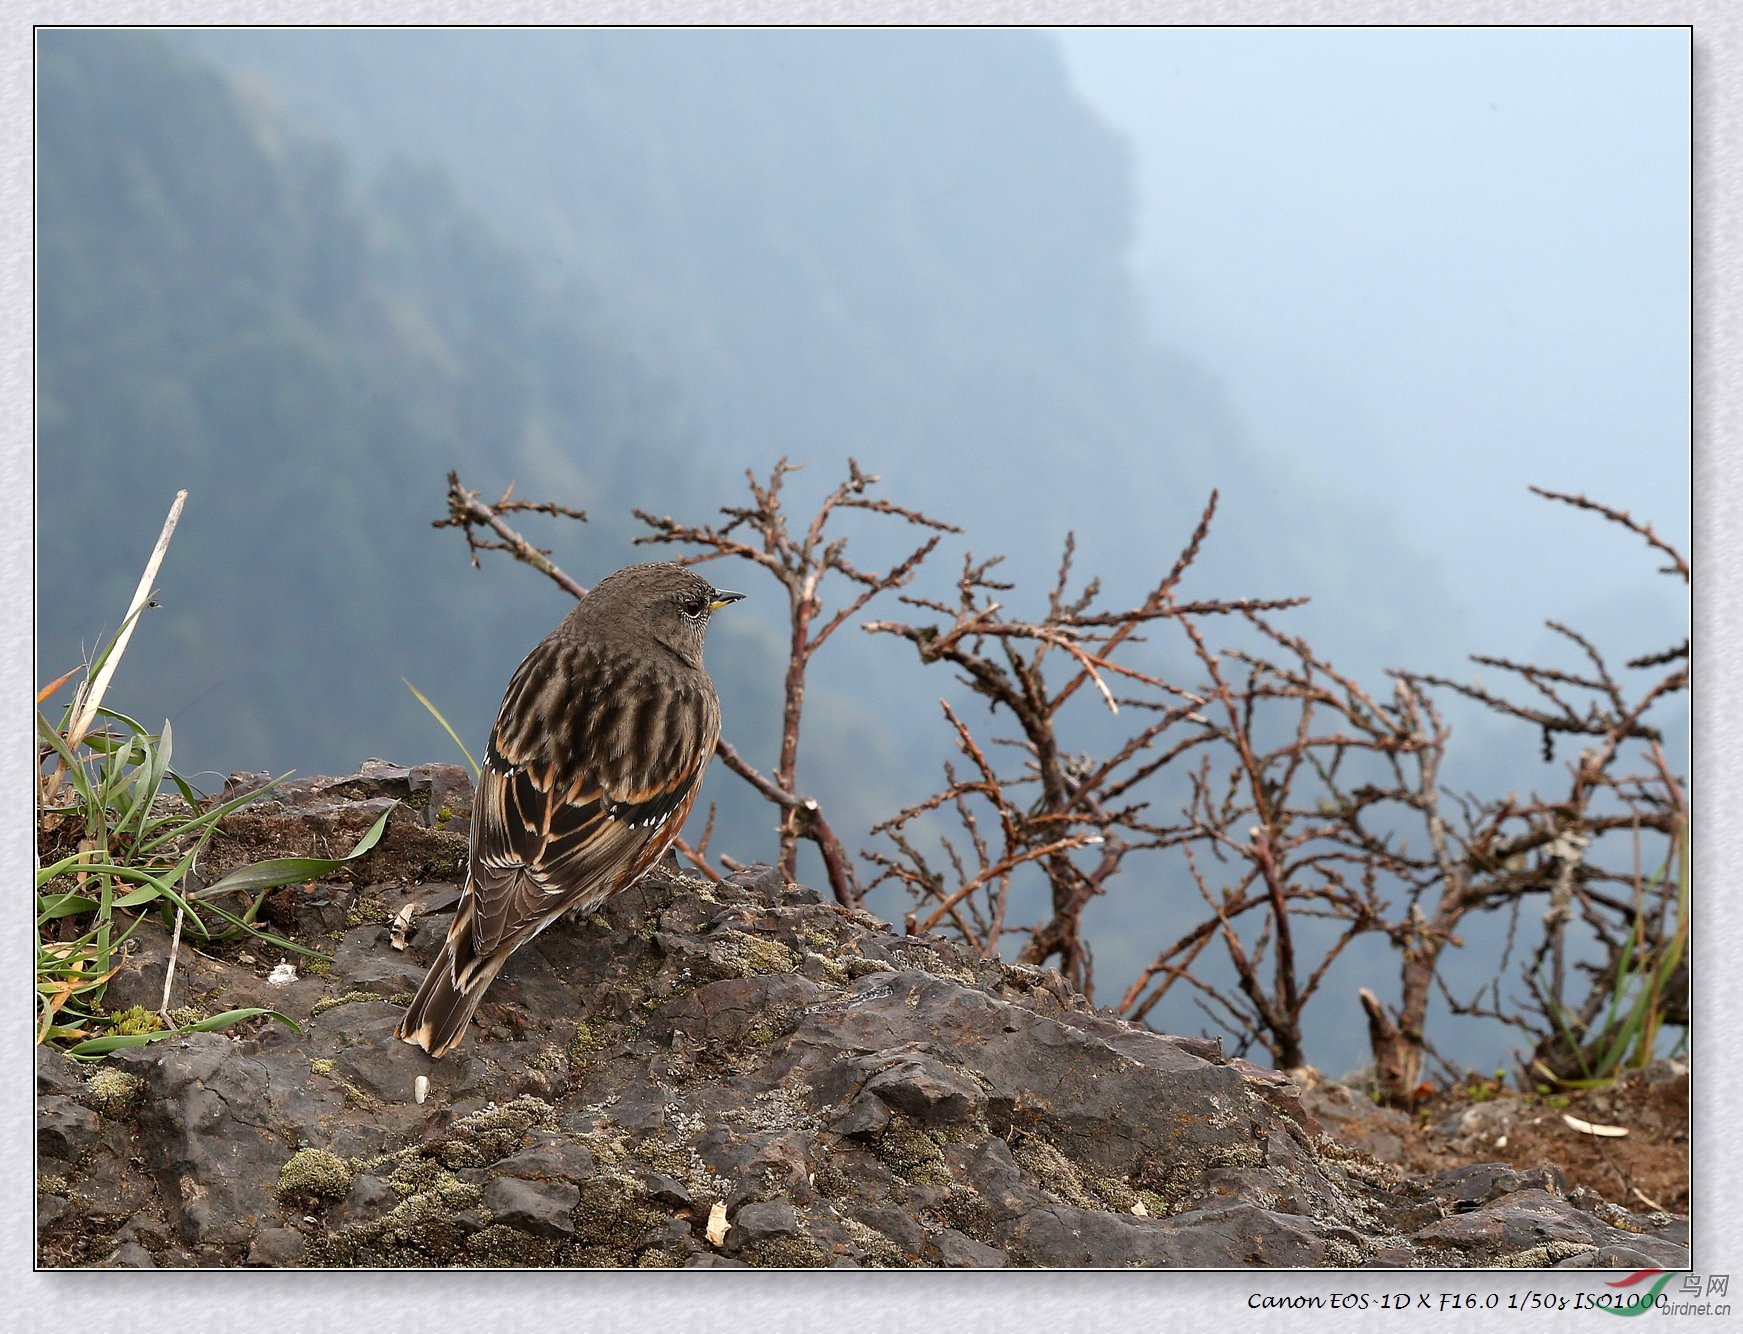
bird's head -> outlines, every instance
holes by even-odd
[[[668,646],[699,666],[706,629],[713,611],[742,599],[744,594],[717,589],[692,569],[669,561],[629,566],[601,579],[576,608],[581,615],[607,615],[627,633],[640,633]]]

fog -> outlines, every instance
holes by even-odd
[[[1530,496],[1527,485],[1580,493],[1628,509],[1686,552],[1691,534],[1690,32],[1672,28],[1072,29],[1059,36],[1077,91],[1131,143],[1139,204],[1131,261],[1154,338],[1201,364],[1255,443],[1269,454],[1311,460],[1312,471],[1387,512],[1448,583],[1462,633],[1493,651],[1526,652],[1546,615],[1662,603],[1665,591],[1634,539]]]

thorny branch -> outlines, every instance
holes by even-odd
[[[980,778],[950,781],[944,793],[908,808],[874,831],[892,839],[898,855],[867,853],[882,870],[875,884],[890,880],[904,885],[926,910],[910,914],[910,930],[929,931],[949,916],[971,942],[987,953],[995,949],[1005,928],[1016,870],[1033,863],[1045,872],[1051,898],[1051,917],[1027,928],[1020,961],[1038,965],[1057,958],[1061,971],[1081,990],[1091,989],[1093,960],[1082,930],[1083,913],[1132,853],[1174,842],[1175,832],[1147,821],[1147,803],[1128,800],[1136,787],[1206,739],[1197,727],[1207,698],[1113,657],[1151,623],[1283,609],[1301,600],[1180,602],[1175,592],[1207,535],[1217,503],[1213,494],[1181,556],[1140,604],[1128,608],[1101,608],[1098,579],[1071,595],[1075,542],[1068,536],[1045,612],[1036,621],[1010,618],[998,598],[1010,588],[992,576],[1000,558],[979,562],[966,557],[953,602],[903,596],[902,602],[940,618],[931,624],[873,621],[863,628],[909,640],[923,663],[944,662],[959,669],[970,688],[1017,723],[1021,736],[998,744],[1021,758],[1022,772],[1000,775],[954,713],[945,710]],[[966,865],[951,888],[918,853],[909,826],[921,816],[948,804],[969,827],[971,798],[988,808],[1001,834],[996,850],[971,826],[978,865]],[[1092,684],[1111,713],[1125,705],[1155,715],[1102,760],[1072,752],[1060,738],[1066,704],[1083,685]],[[1064,683],[1052,683],[1048,668],[1066,659]],[[1028,802],[1016,799],[1023,788],[1040,789]],[[1109,681],[1141,694],[1119,697]],[[1183,736],[1168,735],[1189,721]],[[965,903],[972,926],[962,926]]]
[[[753,504],[721,507],[726,523],[698,527],[636,509],[635,516],[654,530],[636,539],[637,543],[669,543],[701,548],[678,558],[684,564],[735,556],[763,568],[786,590],[789,609],[789,646],[778,753],[772,774],[763,775],[729,746],[720,751],[723,761],[780,809],[778,868],[790,879],[796,874],[797,846],[802,839],[813,843],[822,857],[833,894],[844,905],[859,906],[864,896],[851,860],[816,800],[799,792],[797,773],[801,724],[810,662],[826,641],[879,594],[906,585],[945,533],[960,531],[951,525],[867,492],[880,481],[849,458],[849,477],[829,493],[797,537],[783,507],[784,480],[800,468],[782,457],[764,482],[746,471]],[[856,510],[895,518],[934,532],[903,559],[878,574],[861,570],[847,558],[847,537],[827,534],[831,521],[840,510]],[[850,597],[827,616],[819,589],[832,573],[857,586]]]
[[[513,483],[493,505],[480,501],[478,493],[462,487],[457,471],[448,472],[448,518],[431,521],[433,527],[459,527],[466,538],[473,567],[479,569],[478,552],[482,550],[502,550],[543,573],[575,598],[583,597],[587,590],[550,560],[548,550],[536,548],[501,518],[502,513],[521,511],[544,513],[586,521],[585,512],[549,502],[533,503],[512,500]],[[480,526],[499,534],[499,542],[479,537],[475,531]]]
[[[1426,698],[1427,687],[1445,688],[1541,730],[1545,762],[1551,761],[1555,733],[1580,734],[1591,741],[1567,767],[1563,796],[1460,801],[1457,821],[1442,813],[1446,795],[1436,782],[1425,781],[1414,796],[1429,830],[1433,864],[1407,883],[1409,916],[1389,929],[1403,956],[1399,1005],[1390,1012],[1370,990],[1361,993],[1383,1089],[1392,1101],[1409,1101],[1420,1080],[1429,997],[1441,981],[1439,963],[1468,913],[1505,906],[1514,909],[1527,895],[1547,898],[1542,935],[1522,975],[1531,1006],[1526,1014],[1503,1015],[1497,1004],[1483,1011],[1507,1019],[1536,1042],[1531,1068],[1536,1074],[1565,1079],[1589,1073],[1597,1049],[1613,1036],[1593,1022],[1622,997],[1619,991],[1669,957],[1686,929],[1669,873],[1654,882],[1638,856],[1639,836],[1649,830],[1665,840],[1668,868],[1687,838],[1687,794],[1665,758],[1660,729],[1644,721],[1650,709],[1689,686],[1687,645],[1632,659],[1630,669],[1671,668],[1630,694],[1589,639],[1552,620],[1548,627],[1579,649],[1589,669],[1578,673],[1487,656],[1472,659],[1522,681],[1543,702],[1527,705],[1499,692],[1424,675],[1394,673],[1399,689],[1439,724]],[[1594,970],[1585,1001],[1573,1004],[1565,958],[1568,928],[1581,919],[1611,948],[1613,964],[1622,939],[1634,942],[1633,966]],[[1663,571],[1687,581],[1692,573],[1685,557],[1625,513],[1589,500],[1534,488],[1538,494],[1597,514],[1638,534],[1671,559]],[[1594,850],[1600,838],[1626,834],[1636,850],[1630,871],[1611,870]],[[1622,770],[1631,745],[1650,762],[1644,774]],[[1627,887],[1624,898],[1605,892],[1606,883]],[[1679,999],[1666,993],[1663,1004],[1674,1011]]]
[[[840,839],[795,781],[806,671],[816,650],[879,594],[906,586],[951,526],[866,493],[877,480],[854,464],[801,530],[787,522],[781,487],[794,468],[784,458],[719,525],[695,527],[637,512],[654,531],[638,540],[697,546],[687,563],[733,556],[763,567],[788,591],[790,634],[778,760],[765,774],[722,740],[721,761],[779,809],[782,868],[789,877],[798,841],[817,845],[837,899],[855,905],[886,881],[910,894],[909,932],[949,929],[989,956],[1021,936],[1020,961],[1057,964],[1087,994],[1094,983],[1083,913],[1134,858],[1178,854],[1208,914],[1160,950],[1119,998],[1120,1013],[1146,1020],[1176,983],[1187,983],[1200,1006],[1285,1067],[1304,1061],[1303,1014],[1348,946],[1362,934],[1383,933],[1401,961],[1396,1005],[1361,987],[1380,1090],[1391,1102],[1409,1102],[1422,1081],[1429,999],[1439,989],[1455,1011],[1504,1018],[1537,1040],[1533,1071],[1564,1077],[1588,1068],[1600,1044],[1611,1049],[1618,988],[1645,974],[1667,983],[1663,1022],[1678,1022],[1675,964],[1688,927],[1670,881],[1640,849],[1646,833],[1680,849],[1687,832],[1687,794],[1666,757],[1655,708],[1689,686],[1689,643],[1628,659],[1627,668],[1660,673],[1641,685],[1620,679],[1591,639],[1553,620],[1549,628],[1578,653],[1577,668],[1474,657],[1526,693],[1398,670],[1388,699],[1375,697],[1269,618],[1306,600],[1182,600],[1178,590],[1210,534],[1215,493],[1173,566],[1136,606],[1104,608],[1097,579],[1073,589],[1074,542],[1068,537],[1043,613],[1026,620],[1007,612],[996,559],[965,558],[952,597],[900,596],[930,622],[866,621],[861,628],[908,640],[922,663],[945,663],[1018,734],[983,743],[947,700],[940,703],[965,770],[946,762],[943,787],[873,828],[888,847],[861,854],[879,873],[862,888]],[[1448,792],[1440,775],[1451,736],[1433,692],[1455,694],[1540,732],[1547,762],[1558,735],[1585,741],[1560,794],[1485,799]],[[1496,978],[1465,1002],[1447,991],[1441,965],[1472,913],[1507,911],[1506,967],[1533,895],[1546,902],[1536,946],[1522,951],[1526,1009],[1505,1009]],[[934,531],[904,559],[877,573],[858,570],[827,526],[839,510],[864,509]],[[514,507],[581,516],[557,506],[482,503],[450,476],[450,526],[464,527],[471,550],[506,549],[578,594],[579,588],[499,518]],[[1664,572],[1689,581],[1689,562],[1643,522],[1579,495],[1534,491],[1621,525],[1669,559]],[[1109,715],[1138,717],[1120,738],[1092,730],[1087,751],[1068,742],[1088,716],[1066,706],[1087,685]],[[1200,679],[1187,689],[1153,646],[1133,661],[1146,630],[1175,624]],[[1044,880],[1051,913],[1032,925],[1011,925],[1012,898],[1024,876]],[[1607,964],[1569,966],[1567,932],[1578,921],[1609,951]],[[1219,944],[1235,979],[1231,990],[1207,982],[1205,951]],[[1249,646],[1212,648],[1203,621],[1245,628]],[[1173,816],[1151,809],[1169,772],[1184,796]],[[1628,838],[1632,870],[1598,855],[1602,840]],[[827,613],[819,588],[831,573],[854,587]],[[1576,970],[1590,979],[1583,1001],[1570,997]],[[692,858],[704,867],[712,822]]]
[[[1178,848],[1210,916],[1163,949],[1119,999],[1119,1011],[1144,1019],[1177,981],[1189,982],[1212,1011],[1286,1067],[1305,1060],[1302,1014],[1347,946],[1363,933],[1383,932],[1400,952],[1401,1002],[1392,1012],[1363,987],[1381,1089],[1394,1102],[1413,1097],[1429,1047],[1423,1030],[1441,959],[1470,913],[1514,906],[1527,894],[1548,897],[1544,942],[1525,981],[1535,1003],[1539,1066],[1567,1072],[1579,1057],[1555,1039],[1569,1024],[1583,1031],[1610,1002],[1614,985],[1597,985],[1577,1010],[1566,999],[1565,929],[1578,917],[1617,955],[1640,935],[1644,878],[1605,871],[1587,852],[1596,838],[1649,831],[1678,838],[1687,804],[1665,761],[1652,708],[1688,685],[1687,645],[1630,660],[1630,668],[1670,668],[1631,696],[1589,638],[1553,621],[1550,627],[1583,656],[1582,671],[1478,657],[1479,664],[1513,674],[1538,696],[1534,703],[1435,677],[1397,672],[1391,699],[1381,702],[1267,617],[1297,602],[1183,602],[1175,591],[1207,537],[1215,496],[1179,560],[1138,608],[1096,610],[1097,582],[1068,597],[1074,548],[1068,541],[1044,617],[1027,623],[1006,614],[992,562],[965,561],[954,603],[912,596],[902,600],[940,618],[926,626],[873,621],[864,628],[910,639],[923,661],[953,664],[971,688],[1020,725],[1021,772],[998,775],[954,712],[948,715],[976,777],[946,769],[947,787],[877,827],[895,851],[865,855],[916,899],[910,931],[949,926],[989,954],[1001,944],[1015,871],[1029,863],[1044,867],[1053,898],[1053,918],[1027,931],[1024,962],[1053,959],[1086,992],[1092,978],[1081,913],[1130,855]],[[1429,693],[1446,688],[1543,731],[1595,738],[1572,767],[1566,798],[1482,801],[1447,795],[1439,777],[1450,734]],[[1154,717],[1103,761],[1073,755],[1061,738],[1060,704],[1090,683],[1109,707],[1145,707]],[[1179,624],[1205,680],[1189,689],[1112,658],[1117,647],[1157,621]],[[1158,820],[1131,796],[1140,784],[1188,757],[1188,801],[1180,817]],[[915,836],[918,821],[949,810],[969,833],[966,858],[946,840],[947,867],[926,859]],[[1270,651],[1212,650],[1197,620],[1207,615],[1236,616]],[[1666,571],[1687,578],[1688,563],[1644,525],[1592,501],[1544,493],[1623,524],[1672,559]],[[1239,990],[1226,993],[1202,979],[1202,951],[1220,940]],[[1338,924],[1334,935],[1317,934],[1312,965],[1301,958],[1298,925],[1319,917]],[[1655,762],[1641,775],[1616,769],[1626,744],[1648,745]],[[1069,657],[1067,682],[1051,694],[1043,683],[1050,649]],[[1641,957],[1663,951],[1675,933],[1660,892],[1655,912],[1663,928]],[[1230,867],[1228,881],[1213,889],[1209,866]],[[1411,822],[1426,825],[1426,844],[1412,846]],[[1606,894],[1609,881],[1631,885],[1630,895]],[[1585,969],[1601,984],[1617,970]],[[1111,680],[1141,696],[1116,696]]]

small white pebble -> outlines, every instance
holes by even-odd
[[[406,903],[396,914],[393,920],[390,937],[391,948],[404,951],[412,929],[412,921],[418,906],[414,903]]]
[[[298,974],[294,965],[287,961],[281,963],[274,968],[267,978],[269,984],[279,986],[289,985],[298,980]]]
[[[706,1238],[711,1245],[718,1246],[722,1243],[730,1227],[726,1215],[726,1208],[723,1202],[716,1201],[711,1208],[706,1228]]]
[[[420,1105],[425,1102],[429,1086],[428,1076],[418,1075],[414,1082],[414,1097],[415,1103]]]
[[[1140,1199],[1132,1205],[1130,1212],[1135,1215],[1140,1216],[1148,1216],[1149,1212],[1144,1202]]]

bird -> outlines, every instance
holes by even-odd
[[[665,562],[629,566],[600,579],[513,673],[492,728],[474,799],[466,881],[445,941],[395,1033],[437,1059],[456,1046],[489,986],[513,953],[565,914],[588,914],[636,881],[676,840],[699,791],[721,729],[717,691],[703,663],[704,638],[712,613],[745,595],[717,589],[687,566]]]

